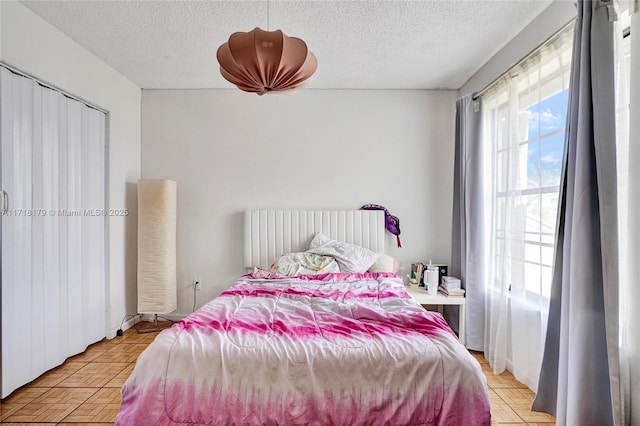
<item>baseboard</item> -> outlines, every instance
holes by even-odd
[[[158,314],[158,319],[161,320],[169,320],[175,322],[179,321],[185,318],[188,314],[170,313],[172,314]],[[154,314],[141,314],[141,321],[152,322],[154,321]]]
[[[135,323],[143,321],[148,322],[154,322],[154,314],[136,314],[135,316],[123,322],[122,326],[122,330],[125,331],[133,327]],[[172,314],[158,314],[159,319],[162,320],[162,319],[169,320],[175,322],[179,321],[185,318],[189,314],[182,314],[174,313]],[[119,328],[112,328],[107,336],[106,335],[107,339],[112,339],[117,336],[117,332]]]
[[[141,314],[135,314],[137,315],[133,316],[127,320],[122,323],[122,330],[125,331],[132,327],[135,323],[140,321],[142,316]],[[120,328],[119,327],[117,328],[113,328],[109,330],[109,334],[106,336],[108,340],[115,338],[117,335],[117,333]]]
[[[158,314],[159,319],[163,319],[161,318],[175,322],[179,321],[185,318],[189,314],[185,314],[174,313],[170,314]],[[146,321],[150,321],[150,322],[154,321],[154,315],[150,314],[146,314],[144,315],[143,316],[143,320]]]

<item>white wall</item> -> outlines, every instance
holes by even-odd
[[[204,289],[198,293],[198,307],[225,289],[243,272],[243,210],[256,208],[355,209],[366,203],[380,203],[401,219],[403,249],[396,249],[390,234],[386,251],[404,263],[429,260],[449,262],[450,254],[455,114],[456,91],[340,91],[303,89],[292,94],[259,96],[234,90],[143,90],[142,178],[168,178],[178,181],[178,314],[191,312],[193,302],[190,284],[193,277],[202,279]]]
[[[562,0],[556,0],[551,4],[502,49],[497,53],[471,77],[459,91],[460,96],[479,91],[481,90],[522,59],[568,23],[576,17],[576,7],[574,1]]]
[[[14,1],[1,1],[0,6],[0,57],[2,61],[60,88],[110,112],[109,120],[109,200],[111,208],[128,208],[130,213],[127,218],[114,217],[109,220],[110,257],[109,272],[110,300],[108,337],[113,337],[125,313],[136,313],[136,183],[140,175],[141,89],[23,5]]]

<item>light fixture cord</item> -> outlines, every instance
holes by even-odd
[[[269,0],[267,0],[267,31],[271,30],[270,29],[270,5]]]

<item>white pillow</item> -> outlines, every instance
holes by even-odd
[[[353,244],[345,243],[333,240],[319,232],[313,239],[307,252],[334,257],[337,261],[342,272],[353,273],[359,273],[366,272],[374,263],[378,259],[379,254],[365,248]]]
[[[340,272],[339,266],[333,257],[320,255],[306,252],[300,252],[298,253],[289,253],[281,255],[269,268],[269,271],[282,275],[288,276],[311,275],[329,273],[336,273]]]
[[[368,269],[368,272],[388,272],[395,273],[398,271],[399,267],[397,260],[390,256],[385,254],[381,254],[374,264]]]

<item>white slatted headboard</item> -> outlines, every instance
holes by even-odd
[[[333,239],[362,246],[379,253],[385,253],[385,227],[383,211],[349,210],[307,211],[287,210],[254,210],[245,212],[245,254],[244,265],[248,268],[270,265],[279,256],[284,253],[306,251],[312,238],[317,232],[321,232]]]

